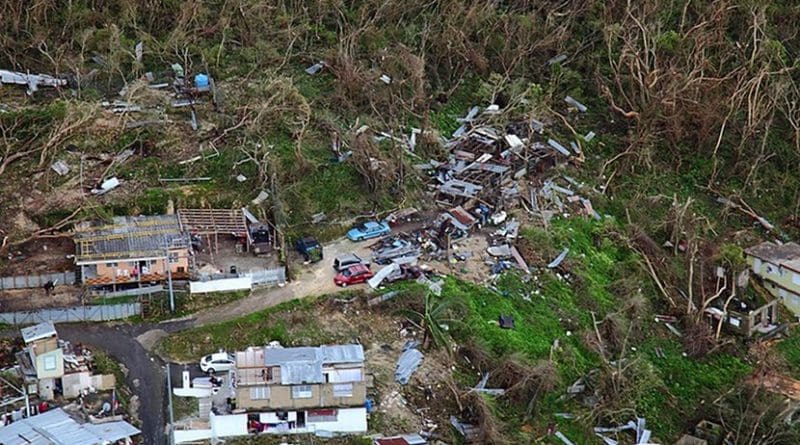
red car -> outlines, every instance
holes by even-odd
[[[365,282],[374,276],[373,272],[364,264],[354,264],[336,274],[334,278],[334,283],[339,286],[345,287],[351,284],[357,284]]]

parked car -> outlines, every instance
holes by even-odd
[[[323,248],[316,238],[309,236],[300,238],[296,241],[295,246],[296,250],[301,254],[306,262],[310,262],[312,263],[320,261],[323,259]]]
[[[202,357],[200,361],[200,370],[207,373],[212,373],[229,371],[235,367],[235,357],[231,354],[224,352],[218,352]]]
[[[354,227],[347,232],[347,237],[352,241],[362,241],[367,239],[379,237],[387,234],[391,232],[389,225],[384,221],[379,222],[373,221],[368,221]]]
[[[363,264],[369,267],[369,263],[365,261],[357,255],[353,253],[346,253],[338,256],[334,259],[333,266],[334,270],[338,272],[342,271],[353,265],[358,264]]]
[[[373,273],[365,264],[355,264],[337,273],[334,279],[334,283],[339,286],[345,287],[349,285],[363,283],[373,277]]]
[[[385,281],[389,283],[404,280],[418,279],[423,273],[421,268],[417,266],[401,265],[400,270],[388,276]]]

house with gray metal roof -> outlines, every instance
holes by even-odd
[[[314,347],[283,347],[279,346],[253,347],[235,353],[236,368],[230,373],[235,382],[235,406],[250,413],[258,413],[262,428],[268,432],[311,432],[320,429],[337,432],[361,432],[366,430],[366,396],[367,388],[364,363],[364,348],[358,344],[345,344]]]

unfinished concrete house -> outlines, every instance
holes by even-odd
[[[157,216],[123,217],[114,217],[112,224],[100,223],[85,223],[76,228],[74,238],[76,248],[75,263],[78,268],[80,280],[84,285],[95,286],[111,286],[162,282],[168,279],[189,279],[191,259],[191,248],[189,236],[182,231],[177,215],[159,215]]]
[[[82,423],[76,420],[61,408],[57,408],[34,416],[20,419],[0,428],[0,443],[8,445],[22,445],[26,444],[45,445],[84,445],[117,444],[133,444],[134,442],[132,438],[140,434],[139,430],[129,423],[124,421],[112,421],[101,423]]]
[[[747,263],[753,274],[759,278],[765,288],[776,298],[783,302],[786,307],[796,315],[800,316],[800,245],[795,243],[777,244],[770,242],[764,242],[745,250]]]

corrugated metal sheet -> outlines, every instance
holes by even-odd
[[[27,327],[20,330],[23,341],[27,343],[48,337],[57,335],[54,325],[50,322],[44,322],[36,325]]]
[[[264,354],[264,366],[279,366],[282,384],[321,383],[324,381],[322,369],[324,365],[351,364],[363,363],[364,359],[363,347],[359,345],[335,345],[331,346],[283,348],[266,348]]]
[[[36,288],[42,287],[48,282],[52,282],[59,285],[66,284],[74,284],[76,280],[75,272],[59,272],[37,275],[0,277],[0,290],[5,289],[13,289]]]
[[[80,424],[59,408],[31,417],[22,419],[4,427],[0,428],[0,443],[7,445],[99,445],[123,439],[140,433],[140,431],[126,422],[111,422],[100,425]]]
[[[165,249],[187,248],[189,244],[188,235],[181,231],[180,225],[176,215],[159,215],[155,216],[129,217],[114,217],[113,224],[91,227],[77,230],[75,234],[75,241],[77,249],[76,260],[79,264],[84,261],[105,260],[146,257],[165,257]]]
[[[417,349],[415,345],[408,345],[398,360],[395,375],[395,380],[404,385],[408,383],[412,375],[420,365],[424,355]]]
[[[4,323],[14,325],[25,325],[50,321],[54,323],[88,321],[107,321],[127,318],[141,314],[141,303],[128,303],[126,304],[83,306],[55,309],[41,309],[33,311],[14,312],[0,313],[0,323]]]

